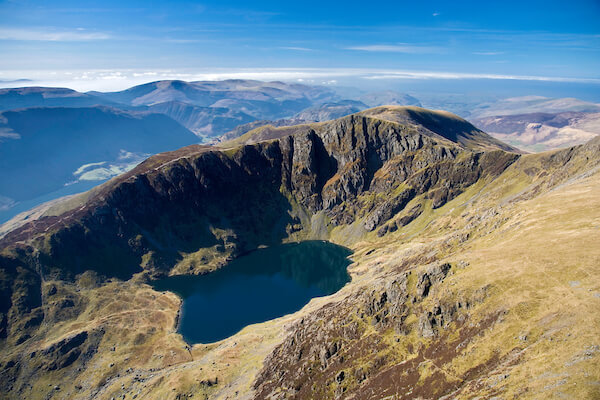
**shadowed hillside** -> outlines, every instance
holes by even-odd
[[[132,170],[83,195],[50,206],[34,220],[23,220],[0,240],[2,277],[1,367],[5,392],[12,398],[44,398],[58,390],[61,396],[81,398],[156,397],[163,398],[244,396],[248,398],[415,398],[494,396],[533,398],[559,391],[567,396],[589,398],[597,394],[597,328],[572,332],[571,327],[600,326],[596,316],[600,254],[594,245],[597,224],[600,141],[549,153],[521,155],[452,114],[410,107],[380,107],[329,122],[251,132],[220,147],[190,146],[151,157]],[[153,291],[145,282],[160,275],[202,274],[226,265],[227,261],[260,246],[309,239],[323,239],[347,246],[355,252],[349,271],[353,281],[332,296],[314,299],[299,312],[245,329],[219,343],[188,346],[174,330],[181,301],[172,293]]]
[[[39,107],[85,107],[97,105],[115,105],[115,103],[97,96],[81,93],[70,89],[62,88],[30,87],[18,88],[0,89],[0,111],[22,108]]]
[[[0,169],[11,172],[0,177],[0,194],[18,201],[30,199],[58,189],[81,178],[85,171],[101,168],[108,168],[103,175],[96,177],[89,174],[82,179],[104,179],[116,175],[109,170],[111,165],[122,168],[129,163],[140,161],[140,156],[173,149],[196,142],[196,136],[168,117],[158,114],[125,112],[111,108],[101,107],[67,108],[54,107],[50,108],[31,108],[0,113]]]

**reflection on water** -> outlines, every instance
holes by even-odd
[[[234,334],[247,325],[273,319],[299,310],[313,298],[334,293],[351,280],[346,270],[350,262],[347,257],[352,253],[347,249],[328,242],[320,241],[308,241],[299,243],[281,245],[255,251],[232,261],[226,266],[216,272],[201,276],[179,276],[162,279],[152,283],[154,288],[161,291],[167,290],[175,292],[184,299],[179,331],[189,343],[207,343],[221,340]]]

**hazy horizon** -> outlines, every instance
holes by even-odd
[[[81,92],[96,91],[104,92],[119,91],[135,86],[162,80],[203,81],[218,81],[232,79],[243,79],[263,81],[278,81],[311,85],[326,86],[343,94],[349,92],[373,92],[390,90],[413,95],[423,99],[434,97],[441,99],[446,96],[456,96],[464,98],[478,96],[488,99],[527,96],[540,96],[552,98],[572,97],[591,102],[600,102],[600,82],[571,80],[561,81],[542,79],[529,79],[494,77],[458,76],[434,77],[415,75],[391,78],[382,71],[350,71],[343,73],[336,71],[279,70],[275,71],[238,71],[230,70],[196,73],[173,73],[165,72],[149,73],[127,71],[119,73],[102,71],[83,72],[81,77],[68,78],[72,74],[60,76],[56,74],[31,75],[15,80],[0,80],[0,88],[37,87],[57,87],[73,89]]]
[[[163,79],[200,80],[244,79],[273,80],[374,90],[383,87],[405,92],[431,91],[437,84],[445,92],[465,94],[473,91],[505,89],[505,96],[525,94],[580,97],[589,101],[600,101],[600,52],[599,3],[594,1],[506,2],[499,4],[483,4],[467,1],[452,4],[440,1],[405,4],[347,2],[342,5],[335,2],[305,2],[301,5],[267,1],[253,2],[179,1],[162,4],[135,1],[124,3],[114,1],[94,2],[56,1],[50,6],[40,1],[0,1],[0,49],[4,55],[0,67],[0,87],[37,86],[69,87],[81,91],[109,91],[122,90],[135,85]]]

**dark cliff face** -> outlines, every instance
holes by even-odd
[[[324,214],[324,232],[335,226],[357,223],[363,233],[376,230],[381,236],[403,221],[392,220],[411,200],[420,197],[425,207],[440,207],[483,177],[498,175],[518,157],[514,152],[472,150],[458,143],[410,124],[403,124],[355,114],[324,125],[308,126],[290,136],[226,150],[195,146],[152,157],[128,173],[94,190],[87,201],[57,216],[43,217],[7,234],[0,242],[3,251],[0,263],[3,270],[0,331],[14,331],[20,316],[30,313],[40,304],[39,283],[41,278],[71,279],[87,270],[93,270],[102,276],[126,279],[143,270],[151,274],[166,274],[183,258],[182,254],[210,248],[225,259],[256,248],[260,245],[278,243],[296,232],[298,238],[311,238],[311,216]],[[23,285],[15,287],[15,276],[27,276]]]

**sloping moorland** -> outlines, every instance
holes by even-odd
[[[151,157],[136,168],[84,194],[50,206],[34,220],[22,220],[0,239],[0,367],[2,391],[9,398],[318,398],[494,398],[594,398],[599,396],[600,216],[600,140],[553,152],[523,155],[452,114],[411,107],[380,107],[329,122],[280,128],[262,127],[220,147],[192,146]],[[205,273],[258,246],[307,239],[326,239],[353,249],[352,282],[332,296],[314,299],[299,312],[247,328],[229,338],[214,344],[186,344],[175,330],[181,301],[173,293],[153,291],[147,281],[165,274]]]

